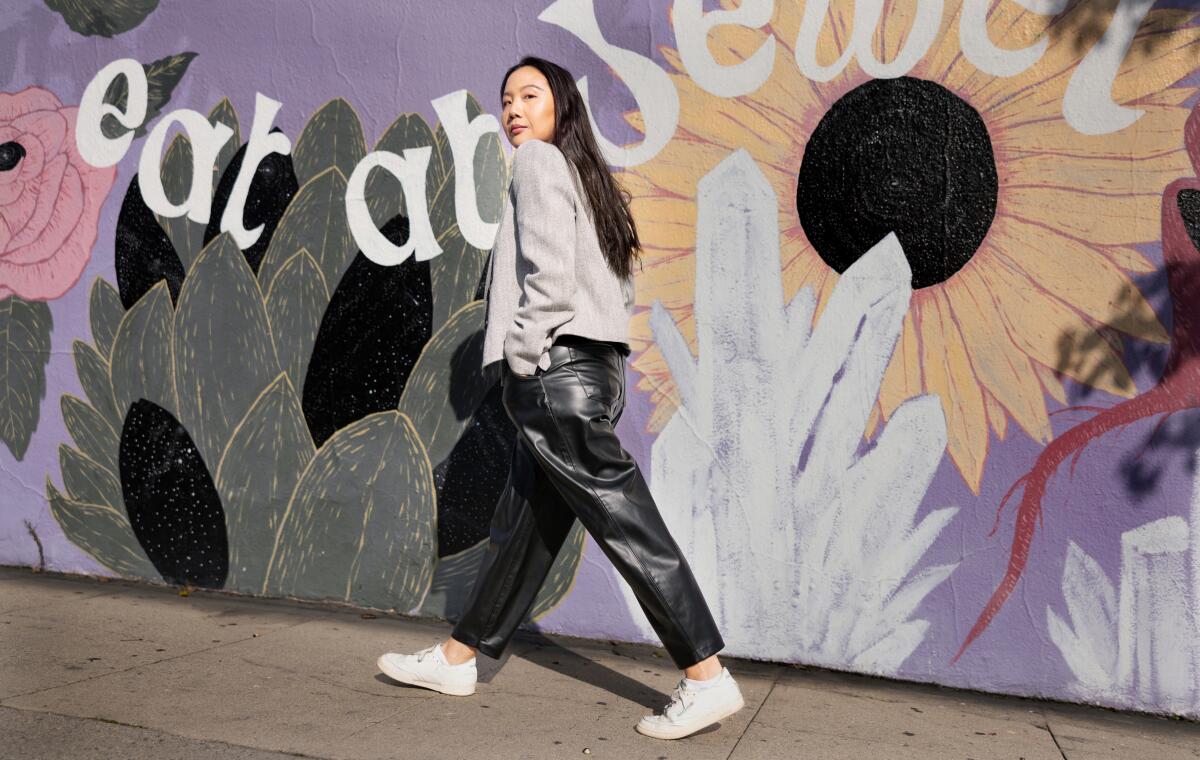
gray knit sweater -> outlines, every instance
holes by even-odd
[[[536,368],[549,369],[548,349],[558,335],[567,334],[628,344],[629,321],[634,305],[633,277],[622,280],[611,271],[603,255],[590,213],[578,176],[561,151],[551,143],[531,138],[513,152],[512,175],[489,263],[483,365],[506,359],[509,367],[518,374],[533,375]]]

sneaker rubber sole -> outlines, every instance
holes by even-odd
[[[412,673],[394,666],[386,660],[384,656],[380,656],[377,661],[377,667],[387,676],[398,682],[430,689],[445,694],[455,696],[469,696],[474,694],[476,690],[476,685],[473,681],[470,685],[457,685],[443,684],[427,681]]]
[[[744,698],[739,694],[738,700],[725,709],[717,711],[706,717],[703,722],[698,725],[676,726],[663,726],[649,725],[639,722],[635,727],[638,732],[654,738],[672,740],[686,737],[699,731],[736,713],[744,707]]]

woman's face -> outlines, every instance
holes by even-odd
[[[524,66],[512,72],[506,82],[502,97],[502,113],[501,122],[510,143],[515,147],[530,139],[537,139],[552,143],[555,131],[555,114],[553,97],[548,81],[539,70],[531,66]]]

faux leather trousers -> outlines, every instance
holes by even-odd
[[[465,609],[450,635],[497,659],[526,615],[575,519],[581,522],[631,588],[670,657],[681,670],[723,649],[724,643],[689,566],[664,523],[636,462],[622,447],[614,430],[625,404],[625,359],[613,344],[564,335],[550,349],[550,367],[531,376],[516,375],[502,362],[502,400],[518,432],[508,480],[495,510],[486,551]]]

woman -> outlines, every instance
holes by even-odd
[[[465,610],[447,640],[411,655],[388,653],[378,659],[380,669],[395,680],[455,695],[473,695],[476,682],[475,651],[497,659],[527,613],[576,517],[580,520],[631,587],[673,661],[685,672],[662,714],[643,717],[636,727],[643,734],[667,739],[687,736],[742,709],[743,699],[736,682],[714,655],[725,646],[688,564],[668,532],[637,465],[613,432],[625,404],[625,358],[628,354],[628,322],[633,306],[632,261],[641,248],[626,194],[613,180],[592,134],[585,107],[572,76],[564,68],[538,57],[525,57],[504,75],[501,122],[514,149],[512,179],[489,264],[483,365],[500,361],[503,405],[518,431],[508,482],[496,508],[486,552]]]

